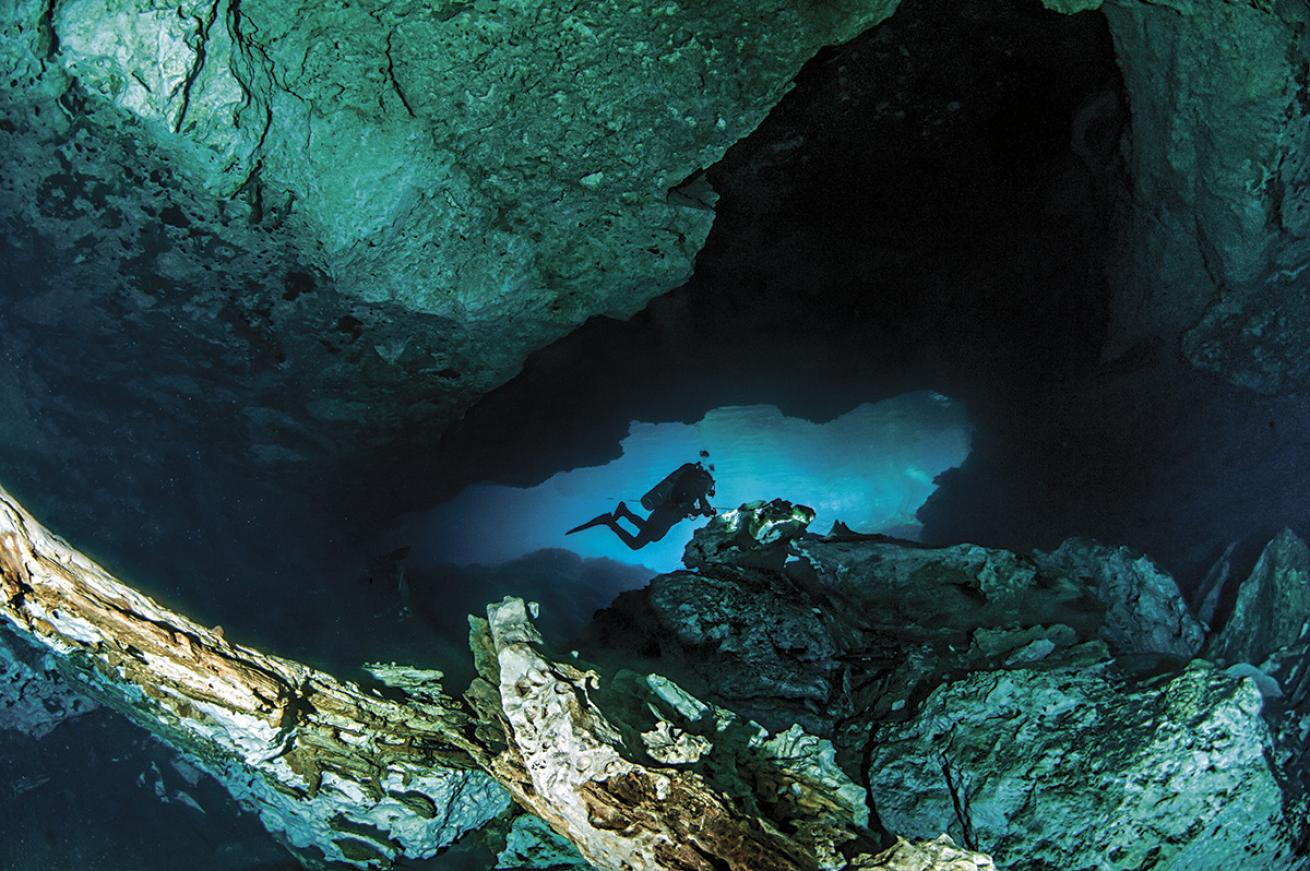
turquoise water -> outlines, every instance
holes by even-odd
[[[565,548],[585,557],[609,558],[667,572],[681,567],[681,553],[701,519],[681,523],[662,540],[634,553],[605,528],[594,528],[565,538],[564,531],[625,501],[640,514],[640,497],[672,470],[707,450],[717,482],[716,508],[733,508],[745,502],[782,497],[816,509],[815,531],[826,531],[837,519],[860,531],[893,533],[913,538],[918,528],[914,513],[935,489],[935,476],[961,463],[969,451],[971,431],[963,405],[939,393],[922,391],[860,406],[824,424],[786,416],[770,405],[722,407],[693,424],[633,422],[622,444],[622,456],[607,464],[560,473],[531,489],[488,484],[469,487],[448,503],[409,518],[407,528],[396,535],[411,543],[410,565],[419,568],[443,563],[496,565],[545,548]]]

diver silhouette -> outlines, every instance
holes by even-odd
[[[636,550],[650,543],[659,541],[680,521],[698,516],[713,517],[717,512],[709,503],[708,498],[715,494],[714,478],[702,463],[684,463],[641,498],[642,505],[652,513],[646,518],[640,518],[621,500],[612,513],[603,514],[568,531],[566,536],[597,526],[607,526],[631,549]],[[619,519],[627,519],[638,530],[635,536],[619,523]]]

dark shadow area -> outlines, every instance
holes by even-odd
[[[603,462],[616,454],[628,420],[697,420],[709,407],[768,402],[790,415],[825,421],[863,402],[926,387],[966,400],[973,412],[1020,408],[1097,362],[1107,310],[1103,270],[1115,202],[1124,190],[1117,149],[1125,118],[1118,73],[1104,20],[1099,14],[1057,15],[1031,3],[910,0],[888,21],[847,45],[828,49],[804,68],[793,90],[756,132],[707,173],[719,196],[716,224],[689,284],[657,300],[629,323],[598,318],[531,359],[520,377],[486,397],[437,449],[442,461],[425,490],[439,500],[475,480],[531,485],[562,469]]]
[[[549,644],[564,646],[580,636],[596,611],[608,606],[620,592],[641,587],[651,578],[651,572],[641,567],[604,559],[584,559],[566,550],[544,550],[498,566],[446,566],[413,570],[409,573],[411,617],[403,623],[418,625],[398,630],[411,635],[416,629],[428,635],[426,656],[435,658],[446,675],[445,685],[450,693],[462,692],[474,675],[466,641],[469,613],[486,617],[486,605],[512,595],[539,604],[540,610],[536,624]],[[396,625],[393,611],[385,616]]]
[[[1298,482],[1309,458],[1304,434],[1310,430],[1310,404],[1303,395],[1260,396],[1192,371],[1163,347],[1147,348],[1041,396],[1020,414],[994,413],[979,421],[972,453],[960,469],[942,476],[940,488],[919,512],[928,541],[969,540],[997,546],[1053,548],[1072,533],[1139,548],[1176,575],[1186,591],[1191,591],[1230,542],[1238,542],[1232,560],[1234,577],[1245,578],[1266,543],[1285,526],[1303,535],[1310,499]]]
[[[0,867],[11,869],[61,868],[106,869],[183,867],[197,871],[293,871],[299,866],[261,825],[254,813],[242,812],[225,790],[141,729],[116,714],[101,709],[63,724],[41,741],[16,732],[0,730],[0,804],[4,809],[4,838],[0,840]]]

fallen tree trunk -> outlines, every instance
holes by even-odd
[[[488,620],[474,619],[471,641],[479,673],[465,705],[441,693],[440,673],[392,664],[366,667],[395,691],[385,695],[298,663],[235,644],[130,588],[37,523],[11,496],[0,488],[0,612],[24,637],[56,655],[63,669],[98,699],[154,733],[217,778],[308,866],[342,863],[361,868],[386,868],[402,857],[424,858],[507,811],[511,798],[571,841],[584,857],[601,869],[990,869],[991,860],[941,841],[897,844],[878,854],[855,849],[870,842],[862,791],[832,764],[831,748],[797,730],[766,740],[768,733],[723,709],[675,723],[662,714],[647,732],[600,710],[590,693],[600,685],[597,675],[543,656],[524,602],[510,598],[488,609]],[[749,772],[724,781],[717,765],[696,766],[717,751],[712,739],[726,730],[759,732],[728,769]],[[664,679],[646,676],[656,691],[644,707],[654,713],[661,697],[679,710],[711,711]]]
[[[42,527],[8,494],[0,489],[0,612],[25,636],[53,652],[93,696],[159,736],[220,780],[306,863],[345,862],[365,867],[388,864],[400,856],[425,857],[503,812],[510,803],[505,791],[474,763],[465,734],[471,724],[455,703],[443,698],[435,681],[429,699],[397,702],[307,666],[226,641],[220,631],[199,625],[132,589]]]

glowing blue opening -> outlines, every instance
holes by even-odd
[[[722,511],[750,501],[780,497],[815,508],[814,530],[826,531],[836,519],[861,532],[883,532],[914,538],[919,529],[914,513],[935,488],[934,477],[965,459],[972,434],[962,404],[934,392],[917,392],[857,408],[823,425],[785,416],[774,406],[719,407],[694,424],[633,422],[622,445],[623,456],[606,465],[563,472],[527,490],[500,485],[477,485],[466,488],[453,500],[410,520],[411,563],[421,568],[445,564],[499,564],[545,548],[565,548],[585,557],[606,557],[664,572],[680,568],[683,549],[704,518],[679,523],[663,540],[632,552],[607,528],[599,527],[566,537],[565,530],[610,510],[622,499],[641,516],[640,497],[682,463],[697,460],[699,451],[707,449],[718,487],[712,503]]]

